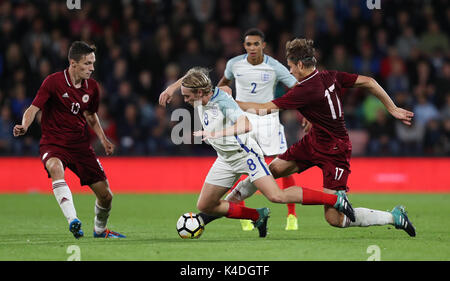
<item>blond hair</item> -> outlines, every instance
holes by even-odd
[[[301,38],[295,38],[295,39],[286,43],[286,58],[296,64],[300,61],[307,67],[315,66],[318,63],[314,55],[315,50],[313,46],[314,45],[314,41],[310,39]]]
[[[182,80],[181,85],[184,87],[189,88],[196,91],[199,90],[204,94],[209,94],[213,88],[212,85],[211,79],[209,77],[209,70],[205,68],[198,67],[194,67],[189,70],[185,75]]]

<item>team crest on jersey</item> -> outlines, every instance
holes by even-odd
[[[264,82],[266,82],[270,80],[271,78],[271,74],[266,72],[265,72],[261,74],[261,80]]]
[[[218,115],[218,110],[217,106],[215,106],[211,109],[212,117],[216,118]]]
[[[89,96],[90,95],[87,94],[83,95],[82,100],[85,104],[86,103],[89,101]]]

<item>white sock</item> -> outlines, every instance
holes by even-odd
[[[347,227],[358,226],[365,227],[370,226],[394,224],[394,220],[393,216],[390,212],[375,210],[364,208],[354,208],[355,218],[355,222],[351,222],[345,215],[342,227]]]
[[[95,204],[95,211],[94,226],[94,230],[98,235],[106,230],[106,226],[111,208],[104,208],[99,206],[97,202]]]
[[[57,201],[60,206],[63,213],[69,224],[73,219],[77,218],[76,211],[73,202],[72,194],[69,188],[64,179],[60,180],[57,180],[53,182],[52,181],[53,192],[55,197]]]
[[[233,202],[238,202],[243,201],[247,198],[254,194],[257,190],[256,186],[251,182],[249,177],[248,177],[244,180],[240,181],[232,191],[226,196],[225,200]]]

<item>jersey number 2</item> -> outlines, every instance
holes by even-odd
[[[250,93],[256,93],[256,90],[255,92],[257,84],[254,82],[251,83],[251,84],[253,87]]]
[[[337,119],[336,111],[335,110],[332,99],[331,100],[331,95],[333,92],[335,88],[335,86],[333,83],[329,88],[325,90],[325,97],[327,98],[331,113],[333,119]],[[339,112],[339,116],[337,117],[341,117],[342,115],[341,104],[337,94],[336,93],[336,98]]]

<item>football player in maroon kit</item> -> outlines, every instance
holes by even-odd
[[[106,226],[110,212],[113,195],[110,189],[108,181],[101,165],[90,144],[89,132],[87,125],[91,127],[101,141],[107,155],[111,155],[114,151],[115,146],[106,137],[96,114],[99,104],[99,89],[96,81],[90,77],[94,70],[95,56],[95,48],[82,41],[74,41],[69,49],[68,58],[70,66],[62,71],[51,74],[44,80],[31,105],[24,113],[22,123],[13,127],[13,135],[17,137],[25,134],[40,110],[42,112],[41,123],[42,136],[40,142],[40,157],[52,183],[53,192],[58,203],[69,224],[69,229],[76,239],[81,237],[85,234],[81,228],[81,222],[77,217],[71,192],[65,180],[65,167],[69,168],[79,177],[81,185],[88,185],[96,195],[94,226],[94,237],[115,238],[124,238],[124,235],[109,230]]]
[[[345,88],[363,88],[379,99],[393,117],[401,121],[406,125],[411,125],[413,113],[404,109],[397,107],[386,92],[373,78],[365,76],[336,71],[317,71],[316,66],[317,61],[314,55],[314,49],[312,40],[298,38],[286,43],[286,56],[290,71],[299,81],[297,85],[284,95],[272,101],[263,104],[244,102],[237,102],[243,110],[257,110],[258,114],[266,114],[276,110],[285,109],[297,109],[313,126],[306,135],[284,153],[278,156],[269,166],[271,172],[275,178],[283,177],[295,173],[300,173],[314,166],[318,166],[323,171],[323,187],[325,193],[345,193],[348,189],[347,182],[350,171],[351,143],[345,125],[343,107],[341,102],[344,98]],[[403,229],[411,236],[415,236],[415,228],[409,220],[403,206],[397,206],[390,212],[386,212],[364,208],[354,208],[355,222],[350,221],[344,214],[329,206],[325,205],[325,218],[330,225],[338,227],[382,225],[392,224],[398,229]],[[248,181],[244,181],[235,188],[237,194],[244,199],[255,190]]]

